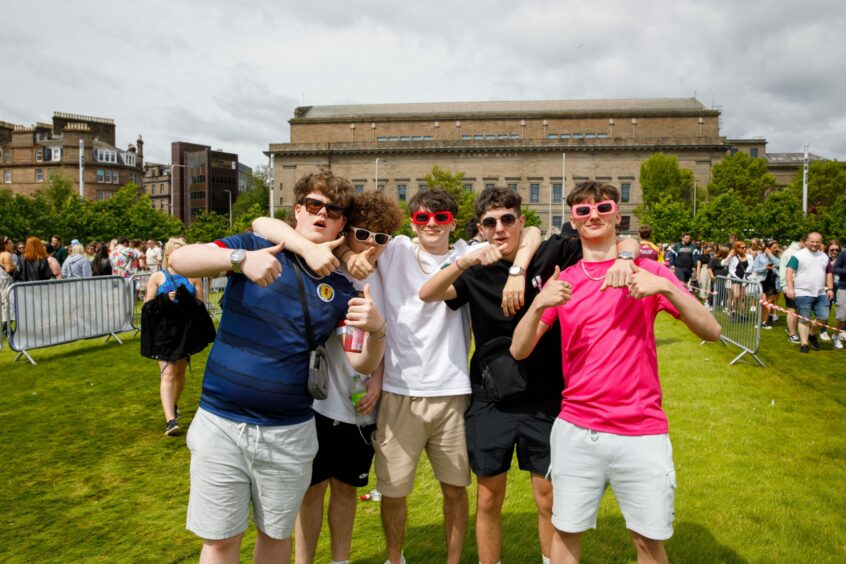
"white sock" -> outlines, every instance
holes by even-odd
[[[350,564],[350,560],[343,560],[341,561],[332,561],[331,564]]]
[[[551,564],[550,558],[549,557],[542,554],[542,563],[545,564]]]

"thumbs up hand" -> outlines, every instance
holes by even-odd
[[[355,279],[362,280],[375,271],[375,266],[370,260],[377,248],[372,246],[359,253],[351,254],[347,257],[346,269]]]
[[[668,280],[644,270],[633,264],[632,269],[633,274],[631,283],[629,287],[629,293],[632,298],[642,298],[668,292],[668,285],[673,284]]]
[[[569,283],[559,279],[560,273],[560,267],[556,266],[552,275],[534,301],[534,307],[541,308],[554,307],[565,304],[571,297],[572,286]]]
[[[284,248],[284,241],[274,246],[254,251],[248,251],[247,256],[241,266],[241,270],[244,275],[252,281],[262,287],[266,287],[279,277],[282,271],[282,265],[276,257]]]
[[[348,310],[346,318],[346,324],[351,326],[360,328],[370,333],[381,331],[384,325],[384,320],[374,303],[370,291],[370,283],[364,286],[363,297],[356,297],[351,299],[348,304]]]
[[[319,276],[325,276],[337,269],[340,263],[333,253],[334,249],[341,245],[344,241],[343,236],[330,241],[318,244],[309,245],[303,256],[312,271]]]

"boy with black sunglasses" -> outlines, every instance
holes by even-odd
[[[490,245],[474,249],[433,276],[420,290],[421,300],[428,302],[444,300],[452,310],[469,304],[476,349],[470,364],[472,399],[464,418],[471,466],[478,480],[476,531],[479,560],[484,564],[499,562],[501,552],[501,512],[505,497],[507,474],[516,448],[519,467],[531,474],[532,489],[538,510],[538,532],[543,562],[548,561],[552,534],[551,516],[552,502],[551,483],[544,477],[549,466],[549,437],[562,392],[559,345],[554,333],[543,340],[537,353],[523,363],[523,371],[527,376],[527,389],[518,397],[494,402],[483,382],[481,366],[489,352],[507,354],[510,338],[523,313],[524,299],[531,300],[540,289],[536,282],[549,277],[556,266],[573,264],[582,257],[579,239],[556,235],[541,243],[538,228],[524,228],[525,217],[521,215],[521,196],[507,188],[487,188],[479,194],[475,203],[478,226]],[[608,286],[625,284],[631,261],[621,259],[608,276]],[[623,240],[619,246],[630,253],[636,252],[638,245],[632,240]]]

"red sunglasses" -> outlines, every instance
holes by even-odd
[[[427,225],[432,217],[435,221],[439,225],[451,223],[453,220],[453,216],[452,212],[448,211],[427,212],[423,211],[417,211],[412,214],[412,222],[416,225]]]
[[[572,207],[572,217],[581,219],[589,217],[594,210],[601,216],[614,214],[617,210],[617,204],[612,200],[607,200],[592,204],[585,204],[587,203],[578,204]]]

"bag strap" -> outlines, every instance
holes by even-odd
[[[296,275],[299,289],[300,300],[303,310],[309,345],[309,350],[314,350],[315,348],[314,339],[308,306],[307,303],[301,270],[295,261],[289,260],[289,261]]]

